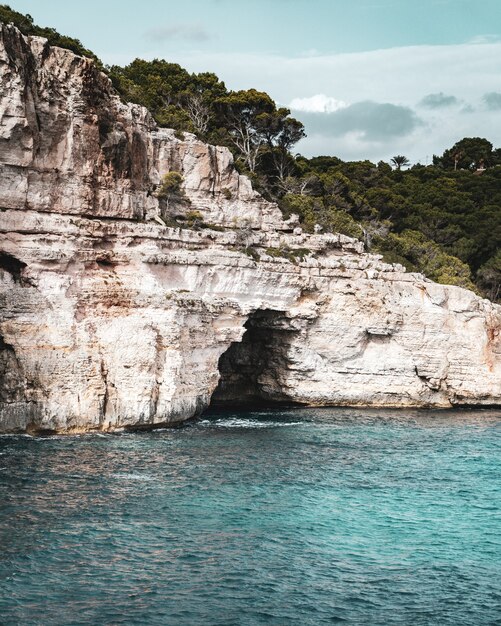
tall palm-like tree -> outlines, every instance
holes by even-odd
[[[400,171],[403,166],[407,166],[411,164],[408,158],[402,155],[396,155],[391,159],[391,163],[395,166],[398,171]]]

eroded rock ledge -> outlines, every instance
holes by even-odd
[[[120,102],[107,79],[91,62],[36,37],[24,37],[13,26],[0,26],[0,432],[105,430],[126,427],[145,427],[184,420],[206,409],[216,388],[218,402],[243,398],[317,405],[417,406],[501,405],[501,309],[465,290],[436,284],[364,252],[362,244],[342,235],[304,235],[293,220],[285,222],[276,206],[263,200],[234,168],[230,152],[224,148],[205,145],[188,133],[180,141],[171,130],[157,128],[145,108]],[[155,196],[163,174],[173,170],[183,173],[185,199],[174,208]],[[186,211],[199,211],[207,227],[197,230],[163,225]]]

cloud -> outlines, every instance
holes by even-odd
[[[295,98],[290,102],[288,106],[295,111],[299,111],[321,113],[331,113],[346,107],[349,105],[345,102],[322,94],[318,94],[310,97],[300,98]]]
[[[409,107],[385,103],[379,103],[371,101],[363,101],[355,103],[331,113],[310,112],[302,114],[301,119],[305,125],[307,133],[328,135],[332,137],[342,137],[353,133],[359,141],[376,142],[384,143],[409,134],[423,123]]]
[[[207,41],[213,37],[201,26],[197,24],[182,23],[161,27],[157,27],[150,29],[144,33],[144,37],[152,41],[160,42],[175,39],[181,39],[200,42]]]
[[[499,42],[501,39],[500,35],[496,34],[481,34],[483,35],[478,35],[472,38],[467,42],[470,44],[479,45]]]
[[[460,101],[455,96],[451,95],[447,95],[442,92],[437,93],[433,93],[426,96],[421,100],[419,104],[424,107],[432,109],[437,109],[441,108],[448,107],[460,104]]]
[[[501,110],[501,93],[497,92],[488,92],[483,97],[483,101],[489,110],[494,111]]]
[[[330,118],[347,111],[354,115],[349,106],[332,113],[297,111],[293,115],[307,125],[308,136],[294,148],[306,155],[331,154],[348,159],[387,159],[396,154],[404,154],[413,162],[430,163],[433,154],[440,154],[463,137],[485,137],[497,147],[501,147],[501,126],[499,122],[499,110],[489,110],[485,103],[466,113],[464,106],[499,88],[500,76],[501,42],[479,45],[466,44],[433,46],[412,46],[353,53],[289,57],[268,53],[259,54],[187,51],[176,45],[169,53],[169,60],[180,64],[192,72],[211,71],[216,73],[230,89],[247,89],[251,87],[267,92],[278,102],[285,105],[296,99],[305,100],[320,94],[347,103],[389,103],[412,110],[425,94],[453,94],[460,102],[458,106],[435,108],[419,107],[418,116],[423,121],[407,134],[390,134],[387,141],[372,141],[367,138],[375,136],[373,130],[351,131],[341,136],[334,136],[328,125],[333,122],[337,133],[339,120]],[[165,47],[160,46],[134,55],[146,58],[165,56]],[[131,58],[107,56],[105,62],[127,64]],[[397,110],[396,121],[401,119]],[[349,119],[352,128],[356,124]]]
[[[480,45],[428,46],[415,46],[351,53],[324,55],[287,57],[271,54],[254,54],[217,52],[191,53],[173,50],[169,58],[185,66],[191,71],[215,71],[231,89],[245,89],[251,86],[266,91],[279,102],[288,103],[297,98],[310,98],[312,94],[335,94],[335,100],[347,102],[370,100],[377,102],[397,102],[411,107],[427,93],[453,94],[460,100],[471,101],[472,95],[486,93],[499,83],[499,59],[501,55],[501,43]],[[159,50],[149,50],[146,56],[152,58],[163,53]]]

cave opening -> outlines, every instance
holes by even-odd
[[[1,269],[9,273],[12,277],[15,283],[22,284],[23,280],[23,276],[22,275],[23,271],[27,266],[26,264],[15,257],[9,254],[0,251],[0,269]]]
[[[246,330],[240,342],[233,342],[220,358],[218,366],[220,375],[219,383],[212,396],[209,409],[271,408],[281,406],[292,406],[297,404],[291,400],[287,392],[286,377],[288,366],[288,355],[291,335],[297,332],[292,326],[284,312],[264,309],[252,313],[244,326]]]

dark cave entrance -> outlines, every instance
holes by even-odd
[[[290,406],[298,404],[291,401],[284,384],[288,366],[288,354],[291,335],[299,332],[291,326],[291,320],[286,317],[284,312],[265,309],[254,312],[244,325],[246,329],[241,341],[232,343],[219,359],[220,381],[211,398],[210,408],[237,408]]]

